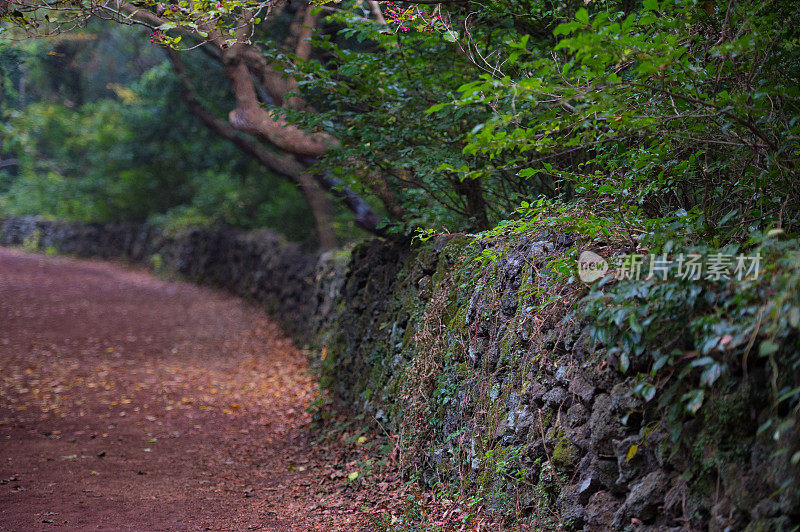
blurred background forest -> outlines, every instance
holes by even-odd
[[[0,164],[0,215],[34,215],[97,222],[123,221],[152,223],[174,230],[193,225],[242,228],[269,227],[290,239],[314,246],[313,222],[302,194],[290,183],[270,173],[237,148],[207,129],[182,103],[180,84],[162,48],[151,43],[142,28],[95,22],[83,30],[49,39],[0,44],[0,112],[3,116],[3,149]],[[225,109],[232,102],[220,64],[199,53],[191,54],[191,70],[199,73],[197,82],[206,99]],[[343,213],[336,218],[337,232],[345,238],[357,234],[348,216]]]

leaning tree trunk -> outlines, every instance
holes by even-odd
[[[314,179],[309,173],[303,172],[298,177],[300,184],[300,188],[305,197],[314,217],[317,237],[319,246],[322,250],[332,249],[337,246],[337,241],[334,230],[333,209],[330,199],[325,192],[319,187]]]
[[[241,148],[253,154],[263,164],[290,180],[302,189],[310,205],[317,205],[318,227],[327,219],[323,213],[332,211],[310,185],[303,186],[301,180],[310,183],[307,178],[308,164],[304,162],[318,159],[339,143],[337,139],[325,133],[305,131],[283,118],[280,107],[313,111],[300,97],[288,95],[297,87],[295,81],[284,76],[281,69],[274,68],[259,48],[250,42],[254,18],[254,12],[246,10],[240,14],[234,45],[214,26],[199,24],[198,29],[207,33],[206,44],[209,52],[222,62],[237,106],[228,113],[228,122],[223,121],[203,107],[184,69],[178,73],[191,96],[183,98],[194,113],[209,127]],[[370,233],[384,235],[377,226],[379,218],[363,198],[322,170],[309,175],[319,186],[341,200],[355,215],[355,223]],[[319,18],[308,8],[298,13],[297,38],[294,44],[296,57],[306,60],[311,52],[310,40]],[[127,14],[129,18],[155,29],[166,22],[153,12],[127,4],[121,4],[120,11]],[[331,235],[320,235],[320,244],[332,242]],[[275,147],[280,153],[271,152],[265,145]],[[236,131],[246,134],[237,136]]]
[[[182,98],[187,107],[207,128],[229,141],[269,170],[289,178],[302,192],[314,217],[317,239],[321,249],[330,249],[337,246],[333,221],[333,208],[330,198],[303,166],[291,157],[273,154],[253,139],[244,137],[226,122],[212,113],[203,106],[183,62],[176,51],[168,49],[167,54],[175,72],[184,87]]]

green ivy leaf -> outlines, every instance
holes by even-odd
[[[620,355],[619,365],[621,373],[626,373],[630,365],[630,360],[628,354],[624,352],[623,351]]]

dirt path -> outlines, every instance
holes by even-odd
[[[341,496],[343,480],[330,481],[330,463],[313,456],[306,426],[310,419],[305,409],[313,397],[314,384],[306,372],[305,358],[262,312],[224,293],[186,284],[161,282],[147,273],[113,264],[25,254],[0,248],[0,530],[182,530],[362,530],[365,520],[354,503]]]

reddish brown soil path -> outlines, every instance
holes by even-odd
[[[305,358],[262,312],[227,294],[186,284],[162,282],[143,271],[113,264],[27,254],[0,248],[0,530],[283,530],[362,530],[364,521],[355,504],[340,496],[342,481],[330,482],[330,464],[312,456],[306,409],[313,397],[314,383],[307,373]]]

